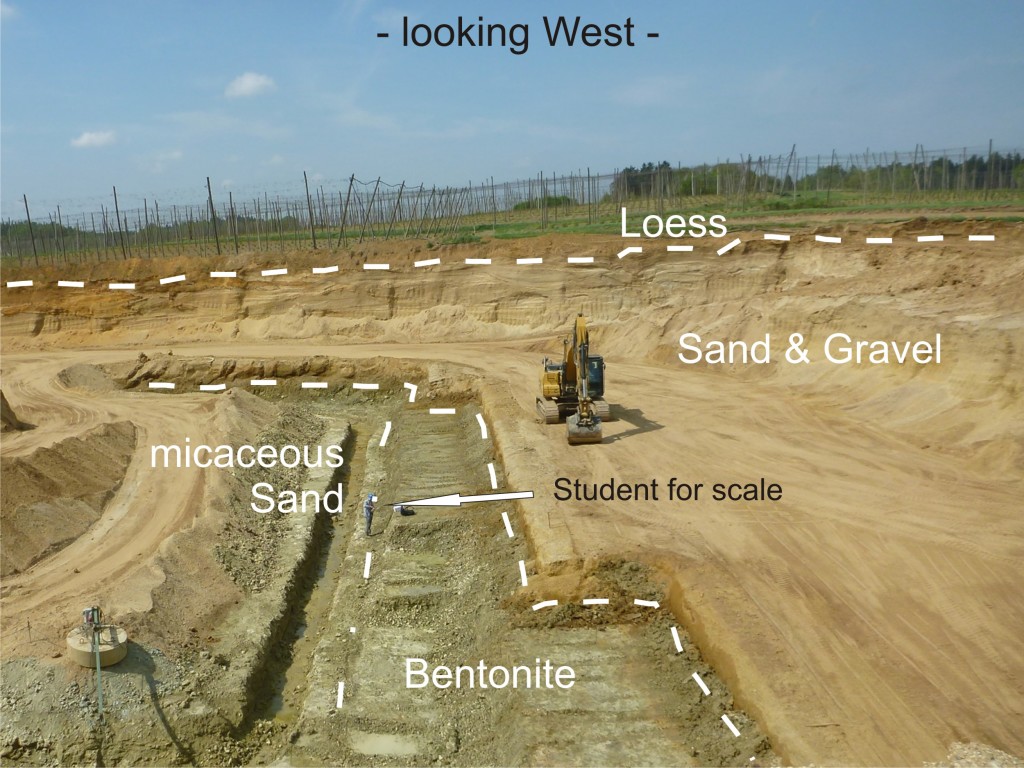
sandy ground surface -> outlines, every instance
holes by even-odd
[[[2,390],[19,419],[37,427],[3,436],[4,463],[106,424],[131,421],[140,446],[192,438],[212,443],[231,428],[218,420],[218,396],[184,389],[173,396],[70,385],[60,373],[77,364],[131,365],[141,351],[210,361],[206,380],[246,384],[220,361],[242,358],[279,362],[324,356],[354,360],[388,357],[418,361],[435,380],[475,376],[510,488],[536,491],[520,508],[535,551],[538,579],[530,589],[573,600],[583,563],[599,556],[639,559],[663,573],[671,606],[735,698],[757,721],[784,760],[797,764],[909,765],[941,760],[955,741],[981,742],[1024,755],[1024,612],[1022,496],[1024,492],[1024,261],[1020,226],[943,223],[946,243],[917,244],[914,237],[932,232],[925,219],[903,226],[844,229],[845,246],[817,244],[809,232],[786,244],[750,241],[719,258],[707,246],[683,257],[650,252],[619,262],[617,238],[550,238],[439,249],[373,243],[352,254],[286,254],[290,275],[267,279],[242,257],[81,265],[74,276],[96,286],[74,292],[45,285],[59,270],[36,273],[36,288],[4,292]],[[30,620],[38,637],[59,634],[83,605],[100,598],[111,612],[146,612],[167,577],[156,558],[172,534],[194,526],[216,481],[201,469],[160,476],[138,452],[99,521],[62,550],[3,581],[4,658],[40,655],[20,626]],[[692,329],[709,338],[756,339],[771,331],[779,357],[789,333],[800,332],[812,348],[837,330],[859,338],[920,339],[943,333],[943,365],[918,366],[684,366],[676,359],[678,334]],[[566,449],[562,427],[538,425],[532,413],[541,355],[555,353],[577,310],[592,318],[594,347],[608,359],[608,394],[619,420],[606,423],[604,444]],[[552,496],[556,477],[601,481],[775,482],[784,488],[781,501],[557,502]],[[238,267],[243,277],[227,286],[202,276],[205,269]],[[140,289],[130,294],[106,291],[98,281],[138,279]],[[440,275],[411,265],[433,254],[444,261]],[[340,275],[311,275],[308,267],[342,262]],[[155,278],[182,272],[191,279],[169,290]],[[392,263],[389,274],[358,271],[366,260]],[[864,246],[864,235],[893,235],[892,247]],[[967,243],[967,233],[995,232],[995,243]],[[594,255],[595,265],[564,265],[569,255]],[[461,266],[465,257],[495,259],[488,268]],[[515,266],[523,256],[544,257],[544,265]]]

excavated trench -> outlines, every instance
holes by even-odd
[[[345,531],[351,527],[353,504],[349,503],[345,517],[336,519],[318,510],[316,529],[308,561],[301,569],[306,576],[301,581],[302,587],[294,597],[295,611],[286,623],[287,635],[276,641],[284,652],[277,655],[278,663],[268,666],[261,675],[264,687],[250,698],[252,712],[249,726],[257,719],[289,726],[296,722],[302,693],[309,668],[309,658],[329,614],[332,595],[331,585],[341,578],[346,549],[344,545]],[[366,422],[350,426],[343,449],[346,463],[333,474],[327,487],[334,488],[340,481],[347,488],[359,487],[362,483],[368,435],[372,427]]]
[[[307,474],[303,488],[322,491],[343,483],[344,511],[334,516],[318,510],[306,524],[281,529],[276,579],[216,629],[217,650],[184,698],[158,702],[176,749],[167,752],[148,745],[152,737],[129,730],[147,717],[143,701],[130,723],[108,722],[104,756],[143,764],[184,758],[202,764],[515,765],[765,765],[777,760],[754,722],[734,708],[731,695],[666,608],[639,606],[634,600],[666,602],[661,577],[643,564],[620,560],[590,562],[569,580],[586,584],[609,603],[587,607],[574,603],[537,574],[523,523],[513,501],[503,500],[452,507],[417,507],[404,515],[391,507],[398,502],[445,495],[508,491],[495,443],[482,436],[478,416],[488,421],[469,388],[449,388],[450,379],[417,371],[424,385],[417,403],[410,403],[389,363],[377,363],[381,392],[353,393],[345,362],[332,360],[296,366],[268,398],[277,403],[303,403],[325,424],[318,441],[342,446],[345,462],[341,470]],[[479,675],[473,685],[410,687],[409,659],[422,659],[428,668],[565,666],[574,670],[572,687],[486,685]],[[157,376],[184,391],[208,380],[214,367],[234,386],[268,371],[262,362],[165,360],[140,362],[114,374],[122,388],[143,391]],[[525,579],[551,585],[557,606],[536,608],[521,582]],[[364,536],[360,501],[372,491],[380,500],[371,536]],[[295,381],[312,371],[331,386],[313,400]],[[210,727],[210,704],[225,717],[226,727]],[[711,693],[705,695],[692,676],[696,672]],[[723,722],[724,714],[740,732],[736,737]]]
[[[416,765],[437,761],[458,765],[503,764],[695,764],[748,765],[773,760],[767,741],[749,718],[733,709],[731,697],[681,629],[678,653],[670,630],[677,624],[667,611],[634,606],[633,599],[662,597],[657,575],[638,562],[608,561],[592,564],[582,578],[611,598],[608,606],[564,606],[546,613],[522,602],[520,560],[532,578],[533,563],[516,508],[508,500],[453,508],[421,507],[400,516],[387,503],[454,493],[481,494],[492,490],[487,464],[496,466],[495,487],[507,491],[491,442],[481,438],[475,405],[435,392],[431,406],[456,405],[454,416],[391,403],[374,423],[365,412],[343,414],[359,423],[347,454],[347,511],[305,567],[316,579],[298,597],[306,602],[290,614],[290,633],[276,641],[289,647],[272,655],[288,664],[277,672],[274,693],[250,703],[263,725],[247,730],[247,738],[260,744],[250,758],[255,763]],[[432,667],[534,665],[537,660],[573,667],[577,679],[571,689],[454,688],[409,688],[408,659],[422,659]],[[364,537],[357,503],[372,491],[382,500],[370,538]],[[386,416],[394,423],[386,447],[379,446]],[[712,694],[704,695],[691,676],[696,670]],[[742,735],[734,736],[720,718],[726,713]]]

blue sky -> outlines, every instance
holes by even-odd
[[[588,168],[605,171],[650,160],[684,164],[787,152],[795,142],[798,154],[967,146],[1021,147],[1024,142],[1024,3],[1020,2],[648,2],[389,2],[385,0],[337,0],[333,2],[51,2],[47,0],[4,0],[0,29],[0,201],[3,217],[21,218],[21,194],[27,194],[34,210],[92,210],[109,203],[112,184],[127,207],[144,197],[168,202],[201,201],[210,175],[216,195],[300,194],[304,169],[315,183],[337,191],[348,176],[427,185],[503,180]],[[530,25],[530,48],[520,57],[503,48],[402,48],[401,17],[416,23],[454,23],[461,13],[466,21]],[[633,48],[549,48],[541,18],[578,14],[603,25],[633,19],[636,43]]]

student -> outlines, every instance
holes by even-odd
[[[363,504],[363,508],[366,526],[365,529],[365,534],[367,537],[371,535],[371,529],[376,500],[376,496],[372,493],[367,496],[367,497]]]

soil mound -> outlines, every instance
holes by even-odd
[[[100,426],[80,436],[66,439],[50,447],[39,449],[27,456],[4,461],[0,491],[0,575],[6,576],[24,570],[45,556],[62,548],[86,531],[100,516],[105,505],[119,488],[136,447],[136,429],[129,421]]]
[[[18,419],[12,408],[4,395],[0,391],[0,432],[9,432],[18,431],[30,428],[29,426]]]
[[[58,381],[66,387],[95,392],[107,392],[114,389],[114,383],[100,367],[89,364],[76,364],[61,371],[57,377]]]

